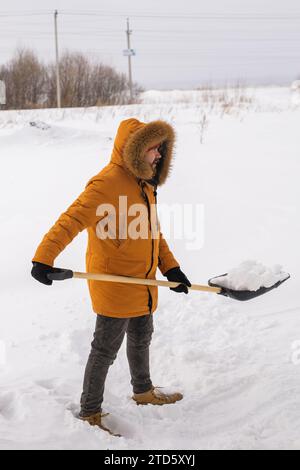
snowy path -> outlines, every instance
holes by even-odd
[[[152,350],[153,379],[157,385],[177,388],[185,393],[185,399],[175,406],[161,408],[137,407],[130,399],[129,374],[124,346],[109,374],[105,398],[105,410],[111,412],[108,422],[125,436],[121,439],[112,438],[77,421],[73,415],[77,412],[82,377],[95,318],[89,312],[88,301],[73,301],[75,296],[87,295],[76,283],[60,292],[58,303],[55,292],[39,295],[33,300],[21,291],[14,300],[21,303],[23,311],[29,312],[43,304],[43,313],[37,312],[28,319],[25,315],[18,321],[17,334],[8,339],[9,366],[1,371],[3,380],[0,389],[0,444],[1,448],[136,448],[297,448],[300,444],[298,431],[300,422],[298,372],[291,362],[291,339],[297,339],[295,333],[299,328],[298,309],[282,312],[249,314],[245,305],[205,294],[195,294],[176,300],[170,292],[164,294],[155,321],[155,332]]]

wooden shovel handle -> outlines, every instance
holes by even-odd
[[[160,280],[148,279],[137,278],[122,276],[103,274],[89,273],[73,272],[73,278],[83,279],[103,281],[110,282],[116,282],[123,283],[144,285],[151,286],[158,286],[163,287],[176,288],[181,283]],[[211,292],[219,294],[222,289],[217,287],[213,287],[201,285],[193,285],[188,289],[198,291],[204,291]]]

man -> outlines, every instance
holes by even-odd
[[[88,272],[112,274],[144,278],[155,279],[157,267],[168,280],[180,283],[173,291],[187,293],[191,284],[180,268],[159,230],[156,208],[156,189],[166,181],[170,171],[174,142],[174,132],[172,127],[164,121],[154,121],[147,124],[134,119],[127,119],[120,124],[114,144],[111,161],[102,171],[88,182],[85,190],[60,218],[45,236],[38,248],[33,259],[32,276],[46,285],[52,284],[47,275],[58,270],[52,267],[56,258],[80,231],[87,229],[89,238],[86,259]],[[102,422],[102,405],[105,381],[110,366],[114,361],[127,332],[127,352],[133,389],[133,400],[138,404],[163,405],[173,403],[183,398],[180,393],[167,394],[152,385],[149,367],[149,350],[153,329],[153,314],[157,307],[158,293],[157,287],[131,284],[89,281],[89,288],[94,311],[97,315],[96,326],[92,348],[86,368],[81,403],[80,418],[107,431]],[[126,214],[120,204],[120,197],[125,197],[129,208],[135,208],[138,203],[146,212],[146,219],[143,224],[147,235],[142,237],[130,236],[129,229],[133,225],[135,213],[130,209]],[[113,207],[116,213],[114,229],[104,233],[103,224],[108,207]]]

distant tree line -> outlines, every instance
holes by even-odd
[[[112,67],[101,63],[93,62],[80,52],[71,52],[65,51],[59,62],[61,91],[61,103],[63,107],[81,107],[111,105],[120,105],[130,103],[129,83],[126,75],[117,71]],[[57,106],[56,87],[56,69],[54,63],[44,64],[33,50],[25,49],[18,49],[10,61],[0,67],[0,80],[4,80],[6,87],[6,109],[19,109],[52,108]],[[137,101],[139,94],[144,90],[134,82],[133,89],[134,100]]]

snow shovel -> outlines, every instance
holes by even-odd
[[[107,274],[89,273],[74,272],[71,270],[65,269],[61,269],[60,272],[51,273],[46,276],[51,280],[59,281],[74,278],[109,282],[113,282],[144,285],[149,286],[156,286],[174,288],[180,285],[180,283],[160,280],[138,278]],[[209,292],[230,297],[236,300],[245,301],[259,296],[277,287],[290,278],[290,274],[284,279],[279,281],[271,287],[262,287],[255,291],[239,290],[234,290],[220,286],[216,281],[219,278],[226,276],[227,274],[224,275],[213,278],[209,280],[208,285],[198,285],[194,284],[188,289],[192,290]]]
[[[280,280],[271,286],[269,287],[260,287],[257,291],[245,290],[236,290],[230,289],[226,287],[218,285],[218,282],[216,282],[218,279],[226,277],[227,273],[220,276],[213,278],[208,281],[209,286],[218,287],[222,288],[219,294],[236,299],[234,300],[246,301],[262,295],[280,286],[283,282],[287,281],[290,277],[288,273],[284,279]]]

